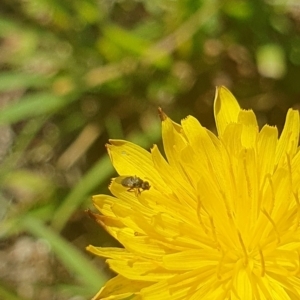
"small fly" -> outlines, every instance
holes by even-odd
[[[142,191],[149,190],[151,186],[150,185],[148,181],[144,181],[138,177],[137,176],[133,176],[123,177],[121,176],[119,180],[121,180],[120,182],[122,186],[127,187],[129,192],[134,191],[140,194]]]

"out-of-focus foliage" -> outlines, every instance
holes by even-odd
[[[215,86],[222,84],[230,88],[243,106],[255,109],[262,122],[281,126],[287,107],[298,106],[300,90],[299,78],[300,72],[300,13],[298,1],[261,1],[231,0],[227,1],[193,0],[174,1],[92,0],[71,1],[45,0],[3,0],[0,9],[0,182],[0,299],[46,299],[87,299],[96,292],[110,275],[103,263],[85,253],[84,247],[91,243],[98,246],[115,243],[82,211],[91,205],[90,196],[95,193],[106,193],[110,178],[115,175],[106,154],[104,145],[109,138],[125,138],[149,148],[160,141],[160,124],[155,112],[160,105],[172,118],[177,120],[193,113],[206,127],[213,128],[212,107]]]

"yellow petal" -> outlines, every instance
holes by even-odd
[[[124,246],[128,251],[131,251],[137,255],[144,256],[147,258],[157,260],[161,260],[161,257],[167,253],[171,253],[171,250],[156,242],[155,239],[152,239],[148,236],[141,236],[133,234],[131,234],[128,232],[124,231],[120,231],[117,238]]]
[[[197,269],[201,272],[201,268],[206,267],[210,265],[212,268],[216,267],[217,262],[220,258],[221,255],[217,251],[212,249],[208,250],[204,250],[200,249],[182,251],[167,255],[163,259],[163,266],[170,270],[185,270],[185,271]]]
[[[110,140],[110,144],[107,145],[108,152],[110,156],[112,162],[118,174],[128,176],[128,175],[132,176],[136,175],[142,179],[149,179],[152,184],[159,187],[161,186],[164,187],[165,183],[161,179],[159,174],[153,165],[150,153],[142,148],[132,143],[126,141],[120,140]]]
[[[193,299],[218,299],[215,298],[220,291],[217,287],[210,283],[215,282],[215,269],[208,267],[200,272],[195,270],[176,275],[169,279],[162,281],[143,289],[141,292],[143,299],[148,300],[164,300],[168,299],[173,300],[192,299],[192,298],[197,290],[200,289],[200,292],[197,298]],[[205,289],[201,289],[202,286]]]
[[[122,259],[116,260],[108,259],[107,262],[112,270],[128,279],[139,281],[157,282],[158,281],[167,279],[175,275],[173,271],[169,271],[162,267],[157,263],[150,260],[135,258],[136,259],[128,260]]]
[[[221,86],[217,87],[216,92],[214,103],[214,112],[218,133],[221,137],[226,127],[227,126],[232,123],[236,123],[238,120],[239,113],[240,111],[240,107],[237,101],[230,91],[226,88],[223,86]]]
[[[186,204],[191,207],[196,207],[196,197],[193,190],[190,186],[189,182],[186,178],[182,176],[181,172],[174,171],[174,170],[166,161],[161,154],[156,145],[155,144],[151,151],[153,163],[157,170],[164,170],[164,172],[161,172],[161,176],[165,183],[166,183],[166,187],[160,190],[164,194],[166,193],[170,195],[171,193],[175,194],[173,195],[174,201],[178,201],[179,203]],[[180,160],[177,158],[178,166]]]
[[[258,133],[258,126],[256,120],[256,118],[253,112],[254,111],[245,111],[241,110],[239,116],[239,120],[238,120],[242,125],[242,132],[241,139],[243,147],[248,148],[255,148],[256,146],[257,137]]]
[[[253,300],[254,296],[253,293],[253,289],[250,281],[246,271],[243,267],[237,273],[234,279],[234,286],[233,291],[231,294],[231,298],[229,299],[236,300],[242,299],[245,300]]]
[[[106,247],[97,247],[90,245],[89,246],[85,248],[90,252],[95,254],[96,255],[107,258],[119,259],[123,258],[123,259],[127,260],[131,259],[135,257],[134,254],[133,254],[129,252],[125,249],[124,248]]]
[[[118,275],[107,282],[104,288],[102,288],[92,300],[129,300],[127,299],[136,300],[142,300],[139,296],[139,292],[142,288],[147,287],[150,283],[145,282],[141,282],[130,280],[127,279],[119,275]]]
[[[167,158],[168,162],[173,169],[175,175],[185,177],[185,175],[180,164],[178,160],[178,156],[185,147],[187,143],[183,134],[182,133],[182,129],[176,123],[176,127],[174,124],[167,116],[162,122],[162,134],[164,150]]]
[[[294,110],[290,109],[287,114],[286,121],[278,143],[276,154],[276,163],[279,167],[280,166],[285,163],[287,159],[287,155],[292,158],[295,154],[298,147],[299,137],[299,112]]]
[[[264,179],[267,174],[272,174],[274,170],[275,160],[275,156],[276,148],[277,144],[278,134],[277,128],[266,125],[265,125],[260,132],[258,136],[257,152],[259,153],[258,158],[258,167],[259,173],[258,175],[260,179],[260,183],[262,184]]]

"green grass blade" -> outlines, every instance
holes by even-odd
[[[0,299],[3,300],[25,300],[25,299],[21,297],[16,295],[13,291],[10,290],[5,287],[5,283],[4,282],[0,282]]]
[[[83,282],[86,287],[90,289],[91,294],[96,293],[104,284],[107,280],[106,276],[99,271],[96,267],[75,248],[68,242],[64,239],[58,235],[50,228],[46,226],[39,220],[29,216],[25,216],[21,221],[23,226],[26,231],[39,238],[46,239],[51,246],[54,252],[59,259],[69,271],[70,273],[75,275],[79,280]]]
[[[0,74],[0,91],[7,91],[26,88],[31,88],[36,87],[40,88],[46,86],[50,84],[50,80],[45,78],[40,75],[22,73],[18,72],[6,72]]]
[[[30,118],[42,115],[52,113],[61,109],[65,106],[69,104],[71,99],[64,98],[53,94],[45,92],[46,93],[40,93],[23,97],[19,102],[6,107],[0,111],[0,125],[10,124],[24,120]]]
[[[74,189],[70,193],[58,210],[56,212],[53,218],[52,222],[52,226],[57,230],[61,230],[64,226],[70,217],[74,212],[86,198],[90,192],[98,186],[102,182],[112,174],[113,174],[113,168],[110,161],[108,157],[102,157],[94,166],[82,179]]]

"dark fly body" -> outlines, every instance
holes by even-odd
[[[148,181],[144,181],[140,178],[136,176],[130,176],[122,178],[121,182],[120,182],[122,186],[126,187],[129,189],[126,191],[137,191],[137,192],[139,195],[142,191],[149,190],[151,186],[150,185]]]

